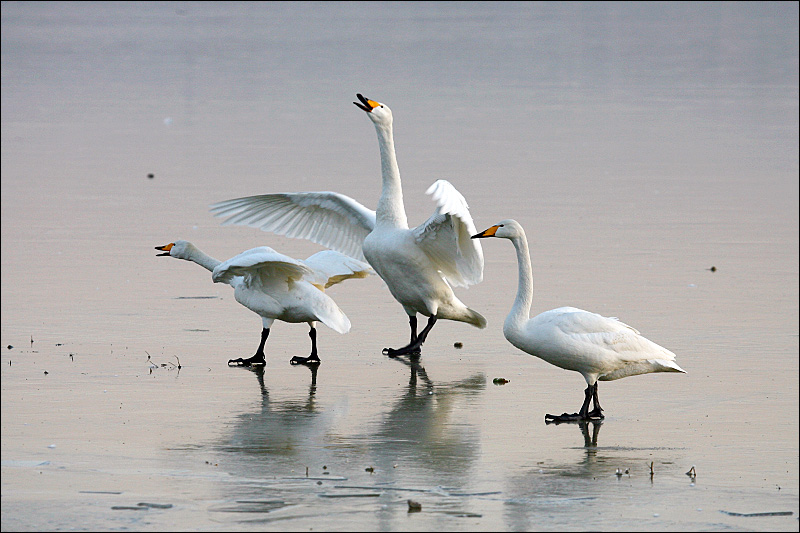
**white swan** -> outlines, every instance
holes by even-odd
[[[241,304],[262,317],[262,330],[260,344],[255,354],[251,358],[229,360],[228,365],[254,366],[266,364],[264,346],[273,322],[277,320],[293,323],[309,323],[312,346],[309,357],[292,357],[291,364],[316,364],[320,362],[317,351],[315,322],[319,321],[339,333],[347,333],[351,326],[349,319],[331,298],[323,292],[325,288],[349,278],[362,278],[373,272],[367,264],[331,250],[320,251],[304,261],[294,259],[265,246],[247,250],[224,262],[210,257],[188,241],[179,240],[154,249],[164,251],[157,256],[168,256],[194,262],[212,272],[212,281],[226,283],[233,286],[235,299]]]
[[[482,281],[484,260],[480,245],[469,238],[476,231],[465,199],[448,181],[438,180],[427,191],[436,203],[436,211],[420,226],[409,230],[403,202],[399,171],[394,148],[391,110],[381,103],[358,96],[361,103],[353,102],[368,114],[376,128],[380,148],[382,175],[382,192],[375,212],[349,197],[335,192],[308,192],[269,194],[223,201],[210,206],[215,215],[228,217],[223,223],[246,225],[292,237],[305,238],[358,259],[366,259],[387,285],[391,293],[408,314],[411,331],[411,343],[399,349],[384,348],[383,353],[391,356],[420,353],[420,348],[438,318],[466,322],[482,329],[486,324],[485,318],[462,303],[455,295],[451,286],[468,286]],[[426,327],[417,335],[417,313],[429,317]]]
[[[578,413],[545,416],[546,421],[584,420],[603,417],[597,394],[597,380],[607,381],[640,374],[659,372],[686,372],[675,363],[675,354],[640,335],[637,330],[615,319],[572,307],[560,307],[529,318],[533,297],[533,276],[525,231],[517,221],[508,219],[503,221],[472,237],[476,238],[497,237],[511,240],[516,250],[519,270],[518,291],[513,306],[504,323],[503,331],[507,340],[516,347],[549,363],[564,369],[576,371],[583,375],[588,385],[582,407]],[[589,411],[590,400],[594,400],[594,409]]]

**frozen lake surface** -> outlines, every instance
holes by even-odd
[[[312,530],[446,531],[501,530],[798,531],[798,7],[796,3],[590,4],[22,3],[2,3],[2,530],[9,530]],[[437,179],[449,179],[467,199],[478,231],[509,217],[524,225],[530,241],[535,283],[534,313],[567,304],[618,318],[674,352],[687,374],[652,374],[599,384],[606,416],[602,423],[545,425],[544,413],[577,410],[586,384],[579,374],[562,370],[517,350],[504,339],[501,327],[516,292],[517,267],[512,245],[495,239],[482,242],[486,262],[483,283],[456,293],[489,320],[486,330],[440,320],[417,361],[381,356],[381,348],[408,342],[406,315],[378,277],[345,282],[328,291],[354,324],[346,336],[318,326],[321,366],[315,371],[287,363],[293,355],[308,355],[307,326],[276,323],[267,343],[267,367],[260,372],[226,366],[227,359],[253,355],[261,322],[198,266],[157,256],[153,247],[184,238],[220,260],[261,244],[302,259],[321,247],[244,227],[222,226],[207,207],[223,199],[274,192],[331,190],[347,194],[374,210],[380,191],[380,163],[374,127],[352,103],[357,92],[391,106],[409,224],[418,225],[435,209],[425,190]],[[421,503],[420,512],[409,512],[408,499]]]

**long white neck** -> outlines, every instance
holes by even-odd
[[[522,235],[511,239],[516,250],[518,265],[518,291],[513,305],[504,323],[504,333],[506,337],[510,339],[516,332],[520,332],[523,326],[529,320],[533,297],[533,276],[527,240],[524,233]]]
[[[375,124],[380,148],[382,179],[382,192],[376,209],[376,224],[390,226],[405,229],[409,228],[403,202],[402,191],[399,169],[396,158],[392,129],[392,125],[383,125]]]
[[[214,271],[212,270],[222,262],[206,254],[193,245],[187,246],[186,255],[178,258],[192,261],[205,268],[210,271]]]

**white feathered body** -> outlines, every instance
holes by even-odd
[[[385,282],[392,295],[404,308],[408,314],[419,313],[426,316],[469,322],[475,322],[473,314],[456,296],[434,262],[417,244],[414,234],[407,229],[378,226],[365,238],[363,245],[363,251],[367,260],[377,273]]]
[[[258,247],[241,253],[217,266],[212,273],[212,281],[230,283],[234,288],[236,301],[264,318],[292,323],[304,323],[319,321],[339,333],[347,333],[351,325],[349,319],[332,299],[323,292],[324,281],[321,286],[314,284],[322,274],[300,261],[279,253],[268,247]],[[341,256],[348,261],[354,260]]]
[[[504,334],[509,342],[518,348],[560,368],[580,372],[591,385],[597,380],[608,381],[635,375],[656,372],[684,372],[675,362],[675,354],[641,335],[637,330],[615,319],[572,307],[561,307],[538,314],[518,327],[510,316],[504,325]]]
[[[349,278],[361,278],[373,273],[372,269],[361,261],[331,250],[320,251],[303,261],[292,258],[265,246],[247,250],[223,262],[210,257],[188,241],[179,240],[166,247],[157,247],[168,250],[172,257],[194,262],[212,272],[212,280],[216,283],[227,283],[233,287],[236,301],[262,317],[264,328],[269,328],[275,319],[291,323],[310,323],[318,321],[340,333],[347,333],[351,325],[349,319],[333,300],[324,292],[325,288]]]
[[[232,283],[235,289],[234,298],[241,304],[261,316],[290,323],[304,323],[318,321],[340,333],[347,333],[351,325],[349,320],[333,300],[314,285],[304,280],[294,280],[280,281],[273,279],[267,279],[257,275],[238,276]]]

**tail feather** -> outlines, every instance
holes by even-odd
[[[328,327],[341,334],[347,334],[351,328],[351,324],[347,316],[340,312],[341,313],[330,313],[320,317],[320,321]]]
[[[465,321],[483,330],[487,325],[487,320],[479,313],[467,307],[467,315],[468,319]]]
[[[647,360],[633,361],[620,367],[613,371],[599,376],[599,381],[609,381],[631,376],[649,373],[660,372],[672,372],[687,373],[673,361],[665,359],[651,359]]]
[[[660,371],[667,372],[675,372],[686,373],[685,369],[684,371],[678,364],[671,360],[656,359],[658,360],[653,360],[649,361],[655,366],[663,367]]]

